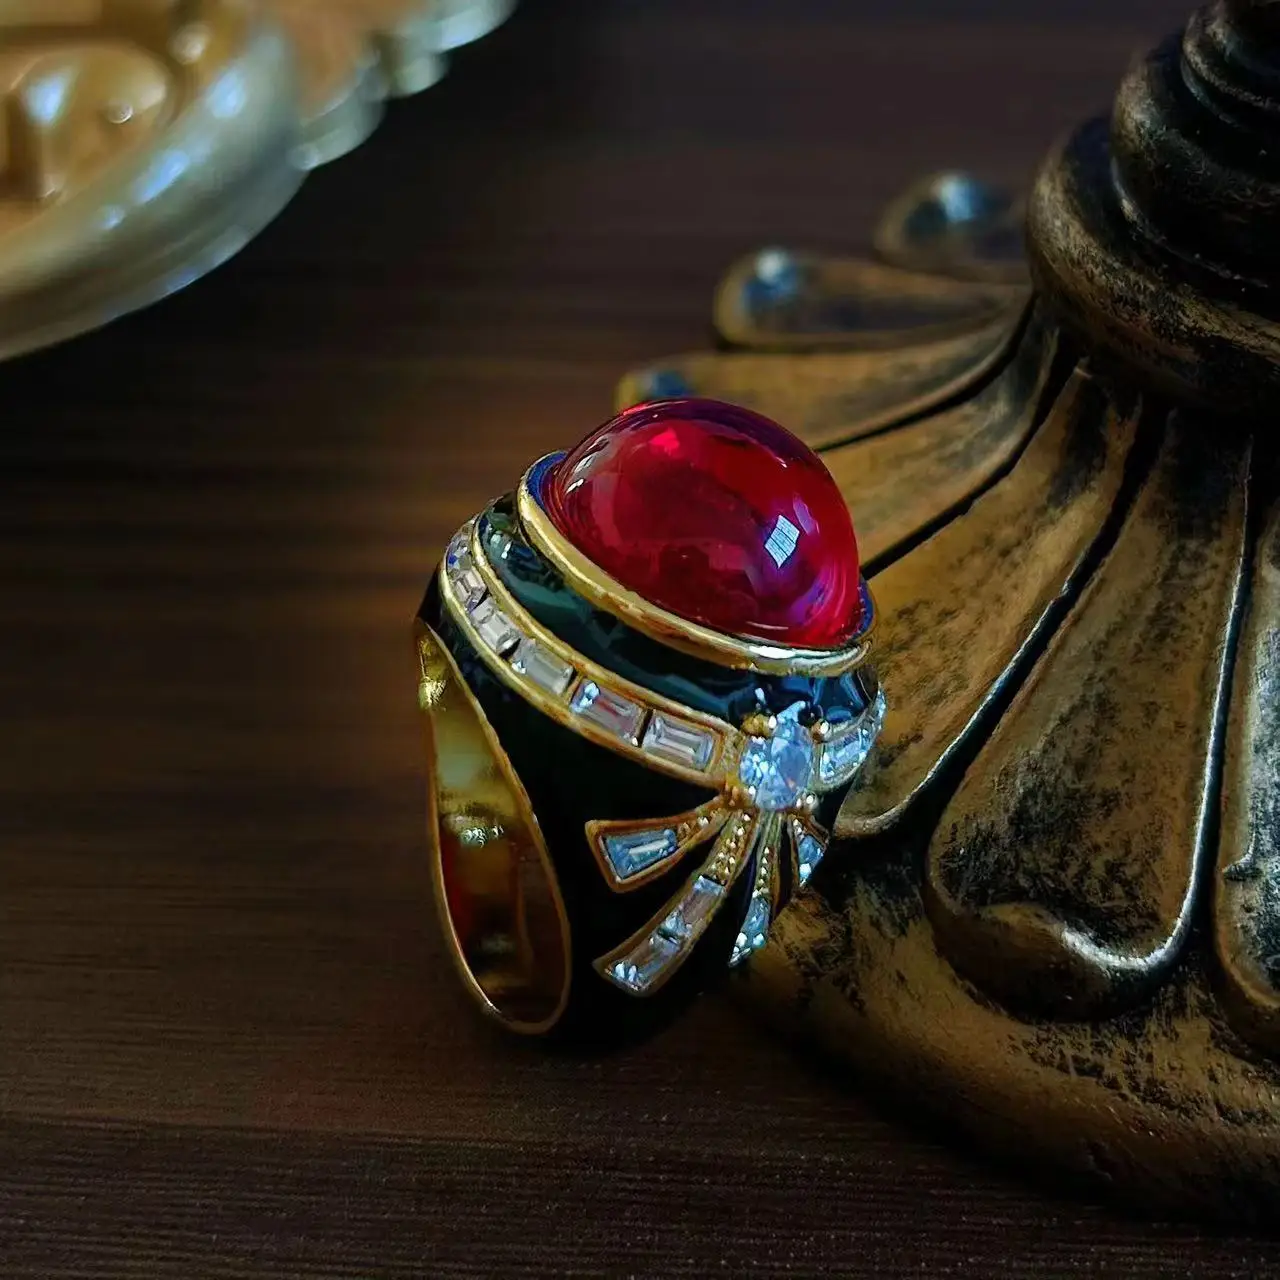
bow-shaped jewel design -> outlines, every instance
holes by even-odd
[[[720,795],[691,811],[641,822],[601,821],[587,823],[587,840],[614,889],[626,892],[666,872],[691,850],[712,841],[707,857],[653,920],[620,947],[597,960],[596,969],[612,983],[634,994],[651,994],[673,975],[721,908],[734,885],[750,865],[754,871],[751,892],[729,963],[736,966],[763,945],[780,896],[781,860],[789,847],[792,883],[803,886],[823,856],[829,834],[813,818],[822,794],[848,785],[865,760],[880,731],[885,711],[884,695],[879,689],[859,717],[834,725],[818,716],[809,704],[798,700],[779,715],[756,713],[747,718],[727,751]]]

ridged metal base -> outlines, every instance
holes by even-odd
[[[622,400],[686,393],[736,400],[780,420],[821,450],[853,510],[881,613],[877,663],[890,708],[881,743],[836,823],[837,844],[736,990],[790,1036],[803,1033],[850,1068],[857,1087],[869,1082],[1036,1170],[1086,1178],[1129,1200],[1203,1214],[1272,1220],[1280,1199],[1280,1041],[1275,1034],[1280,897],[1277,655],[1280,648],[1280,475],[1264,395],[1247,413],[1213,414],[1168,394],[1033,294],[1011,234],[1017,205],[961,175],[941,175],[896,203],[878,234],[879,264],[768,250],[732,269],[716,300],[717,323],[731,350],[675,358],[629,376]]]

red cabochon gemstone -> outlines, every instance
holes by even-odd
[[[560,532],[597,566],[645,599],[677,615],[721,632],[801,648],[838,648],[858,632],[862,614],[857,543],[849,511],[831,475],[816,454],[778,424],[744,408],[704,399],[658,401],[631,408],[592,433],[565,457],[546,478],[541,498],[548,515]]]

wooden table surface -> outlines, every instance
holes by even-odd
[[[278,223],[230,267],[176,299],[91,338],[0,370],[0,742],[0,1276],[458,1275],[1251,1276],[1276,1273],[1280,1245],[1137,1221],[1029,1187],[878,1112],[719,997],[640,1051],[586,1060],[506,1041],[474,1017],[445,962],[429,898],[409,621],[443,538],[538,452],[570,442],[609,413],[613,382],[632,363],[705,342],[712,283],[737,253],[773,241],[832,250],[861,246],[879,206],[917,173],[960,163],[1016,183],[1058,131],[1106,100],[1131,51],[1182,18],[1182,3],[980,0],[529,0],[506,29],[458,57],[447,83],[399,107],[366,149],[316,176]]]

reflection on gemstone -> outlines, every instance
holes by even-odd
[[[498,609],[492,598],[486,598],[471,611],[471,618],[480,636],[493,651],[501,655],[513,648],[522,638],[520,633],[507,616]]]
[[[546,473],[538,496],[552,525],[597,567],[654,605],[728,635],[751,637],[791,646],[838,650],[851,642],[864,620],[857,545],[848,505],[821,459],[780,425],[741,407],[700,398],[635,405],[591,434]]]
[[[757,254],[751,283],[760,286],[772,293],[794,293],[798,288],[800,280],[800,268],[793,255],[784,248],[766,248]]]
[[[655,712],[647,726],[642,745],[646,751],[678,764],[704,771],[711,760],[716,741],[715,735],[709,731],[660,712]]]
[[[584,680],[574,695],[570,708],[578,715],[626,741],[637,743],[644,712],[641,706],[615,692],[602,688],[592,680]]]
[[[690,945],[700,937],[719,905],[725,891],[723,886],[705,876],[699,876],[679,903],[667,917],[659,928],[660,932],[686,945]]]
[[[778,567],[782,567],[795,551],[799,541],[800,530],[783,515],[779,515],[773,529],[765,543],[765,549]]]
[[[825,853],[824,844],[810,833],[805,832],[796,840],[799,882],[805,884]]]
[[[470,566],[469,538],[470,524],[456,533],[450,541],[446,554],[446,566],[450,573]]]
[[[574,668],[561,660],[533,639],[524,637],[511,659],[512,669],[527,677],[542,688],[558,697],[564,694],[574,676]]]
[[[675,828],[663,828],[658,830],[623,833],[606,836],[602,843],[607,857],[619,880],[625,881],[641,873],[676,852],[680,844]]]
[[[616,985],[642,995],[663,975],[667,968],[680,954],[680,946],[676,941],[660,933],[654,933],[641,942],[630,954],[617,961],[608,972],[608,976]]]
[[[741,963],[754,952],[764,947],[767,940],[770,921],[770,907],[766,894],[753,894],[741,930],[738,935],[729,962],[730,966],[735,966]]]
[[[456,572],[451,575],[451,582],[455,596],[467,611],[471,611],[483,600],[487,590],[483,581],[469,560],[460,563]]]
[[[775,732],[769,738],[753,737],[748,739],[739,763],[739,780],[753,790],[755,802],[764,811],[782,811],[795,807],[813,784],[815,765],[815,749],[811,733],[799,723],[798,716],[804,704],[797,702],[778,717]]]
[[[849,781],[866,760],[882,729],[886,706],[883,691],[878,691],[871,705],[859,718],[840,730],[824,744],[819,765],[820,782],[827,787],[834,787]]]

